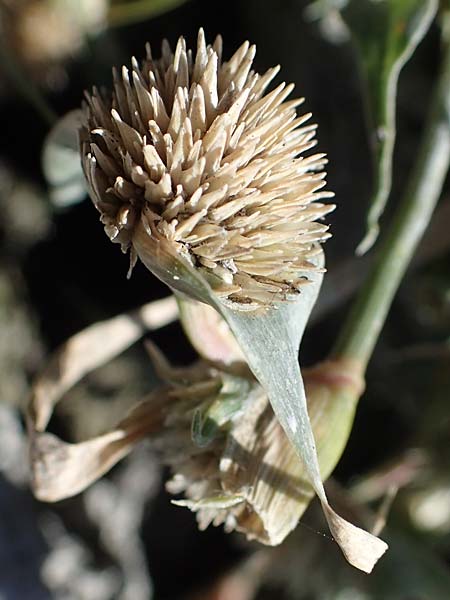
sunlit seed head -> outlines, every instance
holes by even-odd
[[[215,291],[235,302],[265,304],[296,294],[307,279],[307,272],[314,268],[314,257],[320,250],[319,244],[329,236],[326,225],[317,221],[335,207],[321,202],[334,194],[323,190],[325,155],[303,155],[315,145],[315,125],[307,125],[310,115],[297,116],[296,108],[303,100],[286,100],[294,86],[282,83],[265,95],[267,88],[279,70],[277,66],[260,75],[251,69],[256,49],[246,41],[228,61],[222,61],[222,41],[218,36],[212,46],[206,44],[204,34],[200,29],[195,53],[187,49],[184,38],[179,38],[174,54],[166,41],[162,46],[162,58],[154,60],[148,44],[146,57],[140,64],[133,57],[130,69],[114,70],[113,92],[107,97],[95,89],[87,97],[85,120],[80,133],[83,166],[92,198],[110,239],[139,255],[135,234],[144,231],[153,245],[156,240],[169,243],[174,251],[216,282]]]

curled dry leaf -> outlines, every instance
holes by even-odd
[[[137,442],[146,436],[160,429],[163,421],[164,408],[167,404],[167,398],[161,390],[135,407],[128,416],[117,424],[111,432],[77,444],[66,443],[53,434],[36,432],[31,423],[30,432],[30,452],[32,468],[32,485],[35,496],[42,501],[54,502],[72,496],[82,491],[107,472],[110,468],[127,455]]]
[[[77,445],[66,443],[45,431],[55,405],[67,391],[89,372],[109,361],[136,341],[148,330],[156,329],[174,320],[178,314],[174,297],[146,304],[137,310],[91,326],[72,337],[55,352],[47,366],[37,379],[32,389],[27,418],[30,441],[30,451],[33,489],[36,496],[41,499],[53,501],[76,494],[103,474],[130,451],[133,445],[156,426],[155,400],[150,404],[145,402],[137,407],[110,432]]]
[[[178,313],[176,302],[173,296],[144,305],[135,311],[118,316],[106,321],[97,323],[74,335],[59,348],[50,359],[46,367],[39,376],[33,385],[29,409],[32,423],[36,430],[43,431],[46,427],[55,405],[67,391],[88,373],[99,367],[112,359],[143,336],[146,331],[159,328],[172,321],[177,317]]]

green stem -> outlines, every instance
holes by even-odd
[[[344,325],[332,353],[336,357],[357,360],[365,370],[397,290],[419,242],[430,221],[434,209],[440,196],[443,184],[450,165],[450,44],[446,42],[445,46],[442,69],[434,94],[424,136],[415,166],[404,197],[394,216],[367,278]],[[446,34],[450,27],[450,11],[445,17],[443,38],[448,42]]]

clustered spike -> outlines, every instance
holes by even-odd
[[[301,156],[315,145],[315,125],[305,125],[311,115],[296,116],[296,108],[303,100],[286,101],[294,86],[282,83],[265,96],[265,91],[279,70],[276,66],[262,75],[251,70],[256,48],[245,42],[226,63],[221,61],[222,42],[219,36],[212,46],[206,44],[202,28],[199,32],[195,58],[181,36],[173,53],[166,40],[162,46],[162,58],[154,61],[149,44],[141,66],[133,57],[131,74],[127,67],[113,71],[113,93],[107,98],[96,89],[86,97],[85,120],[80,133],[83,166],[93,200],[110,239],[120,243],[124,251],[131,249],[134,261],[133,234],[139,222],[154,242],[160,240],[170,243],[177,253],[216,282],[215,291],[235,302],[265,304],[289,298],[307,281],[307,272],[315,268],[314,257],[320,250],[319,244],[329,237],[326,224],[316,222],[335,207],[319,202],[334,195],[323,190],[325,154]]]

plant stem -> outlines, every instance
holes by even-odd
[[[366,280],[344,325],[332,353],[334,357],[357,360],[365,370],[385,321],[392,302],[404,274],[420,240],[431,218],[434,209],[440,196],[443,184],[450,165],[450,46],[447,35],[450,28],[450,10],[444,20],[443,37],[445,42],[442,68],[433,97],[424,136],[412,174],[403,199],[395,214]]]

